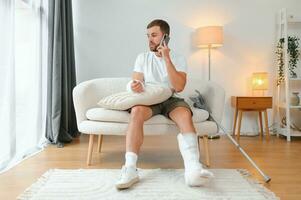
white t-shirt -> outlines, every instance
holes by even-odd
[[[154,52],[150,51],[148,52],[139,54],[137,57],[135,64],[134,71],[136,72],[140,72],[144,74],[144,79],[145,83],[149,83],[158,84],[171,88],[173,88],[172,84],[170,82],[164,58],[156,56]],[[177,71],[179,71],[187,73],[187,66],[185,58],[183,56],[176,54],[172,51],[170,51],[170,56],[171,60]]]

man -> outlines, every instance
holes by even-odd
[[[126,145],[125,164],[122,168],[120,177],[116,184],[117,189],[125,189],[130,187],[134,184],[139,181],[138,173],[136,168],[136,164],[140,148],[143,142],[143,125],[146,120],[150,119],[153,115],[161,114],[167,117],[176,123],[181,132],[177,137],[180,151],[184,161],[185,171],[185,181],[188,186],[201,186],[205,180],[213,176],[211,172],[204,170],[199,162],[199,155],[197,138],[192,119],[192,112],[188,104],[176,94],[184,89],[186,82],[186,73],[187,69],[186,62],[184,57],[176,54],[164,43],[160,45],[161,40],[165,34],[170,35],[170,29],[168,23],[163,20],[158,19],[149,23],[147,27],[147,34],[150,51],[148,52],[139,54],[136,60],[132,78],[136,81],[130,81],[130,89],[134,92],[138,93],[143,92],[143,87],[144,83],[155,83],[170,87],[174,92],[173,96],[162,103],[150,106],[135,106],[130,109],[131,115],[126,137]]]

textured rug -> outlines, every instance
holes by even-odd
[[[193,200],[208,199],[212,200],[216,199],[221,200],[227,199],[248,200],[278,199],[274,194],[259,183],[249,178],[249,174],[246,170],[224,169],[212,169],[211,171],[215,174],[215,178],[205,186],[201,187],[189,187],[184,184],[183,169],[139,169],[140,182],[129,189],[120,191],[114,188],[114,183],[120,175],[120,170],[114,169],[84,169],[74,170],[52,169],[41,176],[36,183],[32,185],[21,194],[17,199],[24,200],[97,200],[105,200],[109,199],[116,200],[120,199],[125,200],[134,200],[139,199],[143,200],[150,199],[165,200],[169,199],[178,200]]]

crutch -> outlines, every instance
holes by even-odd
[[[263,172],[249,156],[236,141],[225,129],[222,125],[217,122],[217,121],[211,113],[209,113],[210,117],[222,130],[227,136],[230,140],[238,149],[243,155],[263,177],[266,183],[270,182],[271,180],[271,178]]]

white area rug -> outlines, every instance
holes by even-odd
[[[169,199],[178,200],[185,200],[216,199],[220,200],[229,199],[245,200],[278,199],[274,194],[258,183],[248,178],[248,174],[245,170],[225,169],[214,169],[210,170],[215,174],[215,179],[203,187],[189,187],[184,184],[183,169],[139,169],[140,182],[129,189],[119,191],[115,188],[114,184],[120,174],[120,170],[116,169],[85,169],[73,170],[53,169],[48,171],[35,183],[27,189],[17,198],[24,200],[97,200],[102,200],[109,199],[116,200],[120,199],[124,200],[149,199],[165,200]]]

